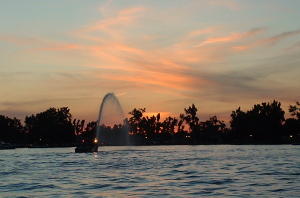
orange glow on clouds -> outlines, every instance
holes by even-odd
[[[213,108],[215,103],[219,104],[218,110],[226,111],[229,104],[233,104],[232,100],[241,100],[249,102],[248,96],[266,98],[270,96],[261,90],[269,90],[275,96],[274,85],[268,87],[268,81],[264,79],[262,73],[255,70],[261,69],[255,64],[268,65],[280,64],[271,60],[272,50],[278,50],[274,54],[275,59],[284,53],[289,54],[288,46],[298,46],[300,30],[294,30],[277,28],[278,33],[272,25],[261,23],[245,24],[239,27],[234,20],[228,24],[219,17],[222,23],[207,18],[207,23],[199,23],[198,18],[205,20],[206,14],[200,9],[212,9],[213,14],[219,15],[221,10],[228,17],[228,13],[235,16],[243,8],[242,3],[235,0],[212,0],[208,2],[198,1],[187,1],[187,8],[172,6],[164,9],[142,3],[131,7],[125,3],[121,5],[116,1],[108,1],[97,10],[99,17],[95,19],[86,18],[79,23],[77,27],[72,26],[60,35],[48,38],[52,34],[29,35],[32,33],[0,35],[0,41],[11,48],[10,50],[3,49],[4,63],[15,65],[15,69],[12,75],[16,80],[7,80],[6,73],[9,69],[3,69],[1,76],[5,79],[2,88],[9,96],[7,100],[18,98],[29,100],[33,97],[50,98],[54,95],[61,100],[59,104],[67,104],[65,97],[66,93],[71,98],[83,98],[87,96],[93,98],[93,106],[97,106],[99,101],[98,96],[111,91],[122,93],[119,97],[124,97],[127,103],[136,105],[135,100],[141,100],[156,104],[173,99],[175,111],[179,112],[184,104],[189,104],[195,101],[204,106],[206,112]],[[82,103],[73,101],[74,106],[82,109],[89,108],[90,112],[97,111]],[[279,87],[285,84],[279,81],[284,78],[273,78]],[[24,69],[28,74],[18,77],[18,72]],[[31,97],[25,90],[35,90]],[[174,109],[162,108],[165,113]],[[291,62],[292,58],[286,58],[284,62]],[[297,87],[286,82],[287,87]],[[7,82],[12,83],[11,87],[6,85]],[[266,71],[273,71],[271,66]],[[18,90],[13,94],[10,90]],[[256,77],[258,72],[262,76]],[[298,72],[290,72],[291,75]],[[159,111],[158,108],[151,111]],[[279,71],[281,66],[277,65]],[[248,70],[244,72],[246,66]],[[291,65],[298,62],[294,61]]]

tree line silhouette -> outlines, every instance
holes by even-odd
[[[300,144],[300,102],[289,106],[290,117],[286,119],[284,110],[281,107],[281,103],[275,100],[267,103],[256,104],[249,110],[243,111],[240,107],[231,113],[230,127],[226,127],[225,122],[218,119],[215,115],[204,121],[201,122],[197,114],[198,110],[194,104],[184,109],[184,113],[180,114],[178,118],[170,116],[162,120],[159,113],[150,117],[144,115],[146,108],[134,108],[129,114],[129,118],[124,120],[124,124],[109,126],[101,126],[100,144],[105,145],[122,145],[127,144],[125,140],[128,130],[128,139],[130,144],[135,145],[163,145],[186,144],[196,145],[197,144]],[[0,115],[0,142],[10,143],[22,147],[47,147],[74,146],[83,142],[92,142],[95,138],[97,122],[86,122],[82,120],[73,119],[68,107],[61,108],[50,108],[45,111],[25,117],[24,124],[18,119]]]

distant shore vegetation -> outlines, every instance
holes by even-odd
[[[198,109],[194,104],[184,109],[184,112],[177,117],[166,117],[163,121],[159,113],[150,117],[145,115],[146,108],[136,108],[129,112],[129,118],[125,119],[123,124],[111,126],[101,126],[100,145],[124,145],[125,141],[117,137],[124,137],[124,131],[128,132],[129,143],[132,145],[189,145],[212,144],[300,144],[300,103],[298,102],[289,106],[289,118],[285,118],[285,113],[281,106],[281,102],[273,101],[254,105],[251,109],[244,111],[240,107],[232,112],[228,128],[224,121],[219,120],[216,115],[211,117],[205,121],[201,121],[197,115]],[[95,138],[97,122],[87,122],[73,118],[68,107],[61,108],[51,108],[39,113],[25,117],[24,124],[18,118],[10,118],[4,115],[0,115],[0,142],[13,144],[19,147],[50,147],[75,146],[84,142],[92,142]]]

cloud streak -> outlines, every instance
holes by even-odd
[[[192,25],[189,16],[186,21],[176,21],[178,17],[173,20],[171,13],[167,16],[160,13],[152,7],[142,6],[136,6],[119,9],[112,9],[113,1],[109,1],[99,9],[99,19],[90,21],[65,35],[66,39],[42,39],[38,38],[7,35],[0,36],[0,41],[19,46],[35,58],[40,57],[42,61],[49,61],[49,65],[54,64],[63,65],[66,59],[70,65],[78,67],[78,73],[84,73],[80,76],[68,75],[68,68],[65,73],[58,74],[52,71],[49,82],[57,80],[66,87],[71,88],[78,86],[81,91],[92,86],[100,88],[92,90],[111,90],[121,93],[129,93],[124,95],[125,98],[134,93],[136,97],[145,94],[145,100],[154,97],[173,97],[177,99],[184,98],[185,101],[199,100],[204,98],[216,101],[222,100],[230,102],[243,97],[249,98],[275,96],[281,88],[269,86],[270,82],[266,79],[270,76],[283,72],[275,61],[269,60],[263,65],[257,59],[264,56],[262,54],[278,46],[286,40],[299,38],[300,30],[289,31],[274,33],[267,27],[245,26],[237,28],[222,26],[213,23],[213,19],[207,20],[213,24],[208,25],[198,17]],[[209,7],[230,9],[230,13],[241,9],[241,3],[236,1],[215,1],[211,0],[202,4]],[[273,65],[266,71],[259,67],[266,68],[269,63]],[[293,43],[293,50],[297,51],[297,43]],[[86,78],[84,82],[78,82],[82,77]],[[288,68],[293,68],[295,64],[291,63]],[[60,88],[60,94],[65,92]],[[287,55],[283,59],[287,62]],[[168,23],[173,23],[174,27]]]
[[[225,43],[234,42],[239,40],[246,39],[250,37],[252,37],[265,31],[265,29],[263,28],[256,28],[247,32],[239,33],[233,33],[227,36],[218,37],[214,37],[208,38],[199,44],[194,47],[200,47],[206,45],[212,44]]]
[[[81,44],[69,43],[53,44],[49,47],[39,48],[39,50],[62,51],[80,51],[88,56],[94,57],[93,62],[85,64],[88,66],[103,69],[102,73],[96,76],[102,79],[113,81],[127,82],[134,87],[143,87],[143,85],[154,90],[158,88],[169,89],[186,92],[187,91],[197,91],[210,86],[215,86],[224,81],[233,82],[229,86],[233,86],[239,82],[241,90],[249,90],[253,89],[242,82],[240,78],[233,77],[229,78],[218,76],[217,78],[204,76],[198,73],[207,71],[204,65],[226,60],[226,56],[234,56],[236,51],[245,50],[255,46],[271,44],[275,44],[281,40],[298,35],[299,31],[284,32],[277,35],[262,39],[262,35],[266,32],[267,28],[255,28],[244,32],[232,33],[222,36],[210,36],[213,34],[220,34],[217,27],[209,27],[209,28],[193,30],[187,33],[180,39],[176,42],[166,47],[162,48],[146,50],[139,46],[133,46],[124,38],[120,40],[115,40],[115,33],[111,34],[109,38],[105,40],[98,39],[99,42],[91,45],[81,41]],[[90,41],[90,35],[96,32],[101,31],[108,33],[126,31],[126,27],[132,24],[133,21],[138,22],[137,13],[144,12],[145,8],[129,8],[117,12],[116,16],[103,19],[81,30],[79,39]],[[236,45],[238,43],[248,42],[252,42],[248,46]],[[195,45],[195,41],[205,37],[199,44]],[[121,29],[117,25],[124,22]],[[196,68],[192,65],[199,65]],[[95,63],[101,61],[101,64]]]
[[[293,31],[283,32],[273,36],[261,39],[258,40],[251,43],[249,43],[245,45],[234,46],[233,48],[237,50],[242,51],[258,47],[267,46],[269,45],[270,46],[274,45],[285,39],[289,39],[288,38],[300,35],[300,30],[295,30]]]
[[[116,39],[116,35],[120,34],[120,32],[126,32],[126,28],[134,23],[138,24],[139,14],[143,13],[147,9],[140,7],[121,9],[115,15],[104,18],[81,29],[73,34],[78,41],[73,43],[54,41],[55,42],[22,38],[9,38],[1,37],[5,40],[22,45],[26,45],[31,42],[35,42],[42,46],[35,49],[38,51],[69,52],[78,51],[88,57],[93,57],[91,62],[87,61],[85,65],[99,69],[103,69],[103,73],[95,76],[106,80],[126,82],[134,86],[142,85],[151,86],[154,91],[157,87],[182,91],[197,91],[209,86],[215,86],[219,79],[205,77],[199,73],[207,71],[205,65],[224,61],[229,57],[233,56],[239,51],[263,45],[272,45],[284,39],[300,34],[299,30],[281,33],[277,35],[266,38],[260,38],[268,30],[265,28],[255,28],[248,31],[232,33],[226,35],[216,36],[211,35],[220,35],[222,31],[219,28],[213,27],[192,30],[184,35],[175,42],[163,48],[143,49],[143,46],[133,46],[127,38]],[[93,37],[98,32],[112,33],[107,35],[106,39],[101,39],[101,37]],[[91,44],[87,43],[92,40],[98,42]],[[243,45],[236,45],[244,42],[249,44]],[[246,85],[243,89],[250,90]],[[196,45],[198,39],[201,42]],[[123,37],[119,35],[117,38]]]

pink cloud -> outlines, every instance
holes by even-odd
[[[239,40],[248,38],[254,36],[263,32],[265,30],[262,28],[258,28],[251,30],[247,32],[239,33],[233,33],[229,35],[225,36],[217,37],[212,37],[207,39],[203,41],[199,44],[194,47],[199,47],[205,45],[213,44],[217,43],[221,43],[234,42]]]
[[[217,29],[216,27],[209,27],[207,28],[194,30],[190,32],[189,32],[187,37],[189,38],[198,36],[207,34],[214,33],[218,30]]]
[[[141,7],[134,7],[121,10],[110,16],[104,16],[104,18],[78,30],[73,34],[75,42],[47,41],[36,49],[41,53],[44,51],[51,51],[59,53],[62,51],[67,52],[77,51],[85,58],[83,66],[101,69],[101,74],[90,74],[94,77],[110,81],[126,82],[133,86],[146,87],[152,90],[158,89],[167,91],[171,89],[177,92],[198,92],[210,86],[215,86],[215,83],[202,77],[197,74],[206,70],[211,63],[225,61],[230,57],[235,55],[238,51],[242,51],[263,43],[270,44],[278,42],[282,39],[299,34],[299,31],[285,33],[265,39],[259,38],[265,30],[264,28],[258,28],[243,32],[224,33],[215,27],[211,27],[193,30],[185,33],[170,44],[163,46],[157,45],[151,48],[144,48],[145,37],[140,36],[142,42],[137,38],[134,42],[123,33],[130,32],[132,26],[142,23],[139,19],[144,14],[146,9]],[[99,36],[102,32],[106,33],[105,37]],[[69,53],[70,60],[74,54]],[[68,52],[63,54],[67,56]]]
[[[116,13],[116,15],[105,18],[100,20],[85,27],[80,30],[80,33],[85,32],[89,32],[102,31],[104,32],[113,33],[115,29],[117,29],[121,27],[126,26],[135,22],[140,13],[144,12],[146,8],[140,7],[135,7],[131,8],[123,9]]]

